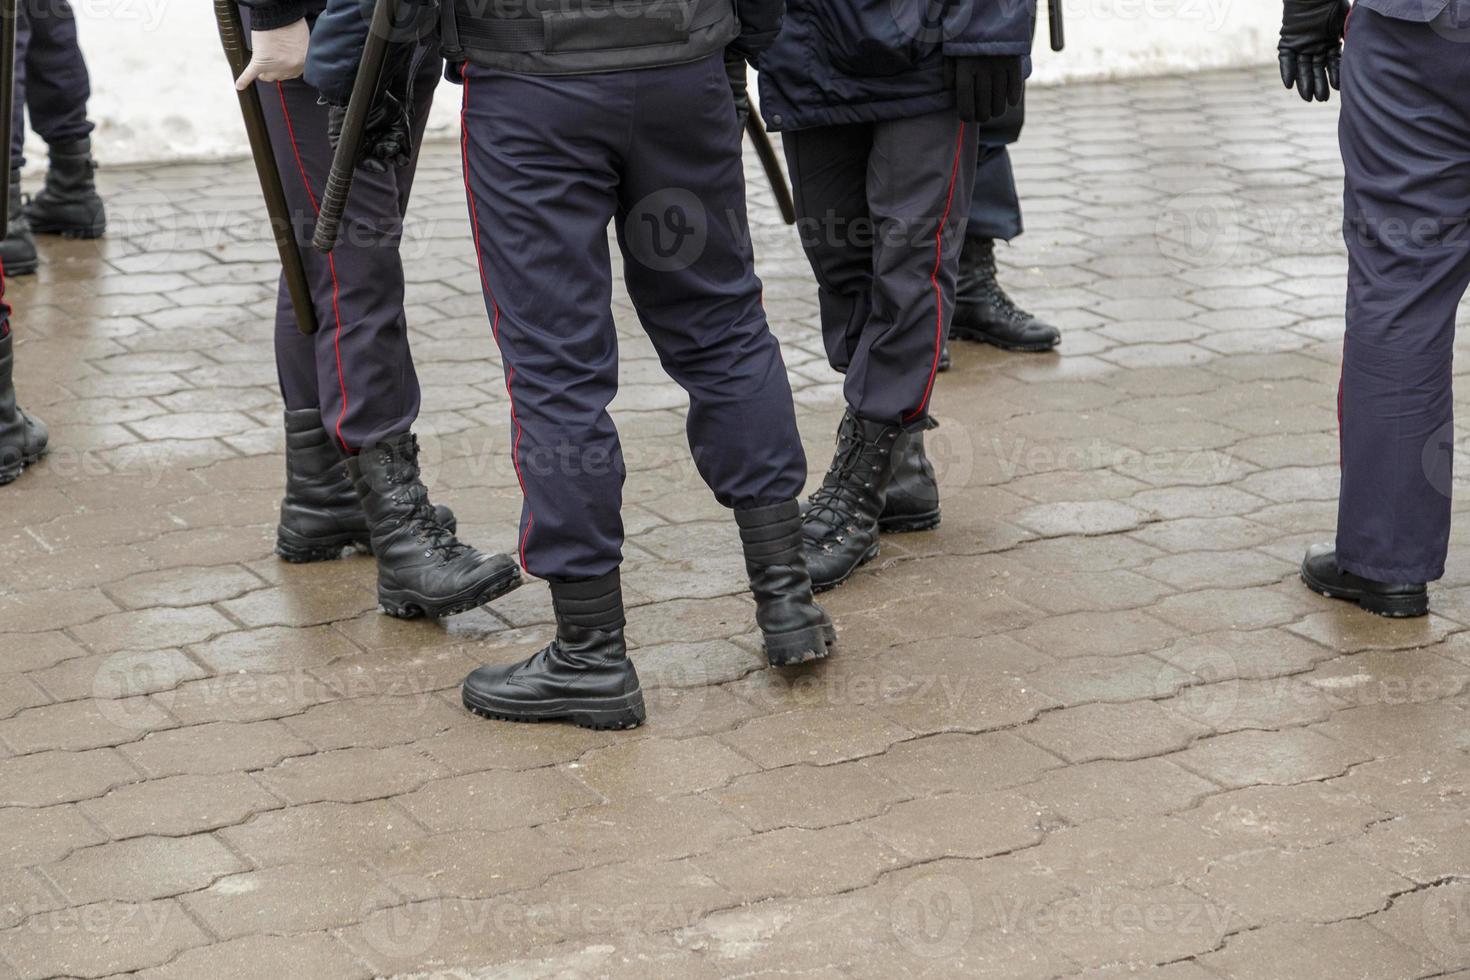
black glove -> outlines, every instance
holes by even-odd
[[[987,122],[991,119],[1003,115],[1007,108],[1018,105],[1022,98],[1024,82],[1023,59],[1017,56],[989,56],[945,58],[945,82],[956,94],[958,116],[964,123]]]
[[[407,166],[413,157],[413,122],[411,112],[417,46],[413,42],[392,45],[386,57],[384,73],[365,122],[362,142],[355,164],[368,172],[380,174]],[[328,113],[328,137],[334,151],[338,145],[347,107],[332,105]]]
[[[356,161],[357,166],[366,171],[378,174],[386,173],[391,168],[401,168],[408,165],[412,157],[412,121],[408,107],[390,92],[381,92],[372,104],[364,130],[363,140]],[[328,106],[328,137],[333,149],[337,149],[346,112],[345,106]]]
[[[726,48],[724,56],[725,66],[735,104],[738,119],[742,129],[751,112],[751,104],[749,95],[747,62],[744,57],[730,48]]]
[[[1348,0],[1284,0],[1283,24],[1278,48],[1281,76],[1286,89],[1295,87],[1303,100],[1328,102],[1331,89],[1338,89],[1343,36],[1349,9]]]

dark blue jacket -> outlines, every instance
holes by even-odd
[[[313,29],[304,79],[320,91],[326,100],[334,104],[345,104],[350,95],[371,19],[373,0],[327,0],[326,10],[319,16]],[[740,35],[730,46],[752,61],[775,41],[781,27],[785,0],[731,0],[740,21]],[[433,0],[404,0],[404,8],[419,7],[427,12],[436,6]],[[446,76],[452,81],[460,81],[452,64]]]
[[[954,94],[944,83],[943,58],[985,55],[1030,55],[1037,0],[788,0],[785,23],[774,45],[759,59],[761,112],[772,130],[788,130],[918,116],[954,106]]]
[[[372,18],[374,0],[328,0],[326,8],[317,18],[313,27],[304,74],[305,81],[320,92],[328,103],[344,106],[349,100]],[[405,6],[411,6],[416,0],[408,0]]]
[[[240,7],[248,9],[249,29],[262,31],[271,30],[286,26],[299,20],[316,16],[326,6],[326,0],[238,0]]]
[[[1470,16],[1470,3],[1462,0],[1423,0],[1356,0],[1355,5],[1359,5],[1390,18],[1420,23],[1431,23],[1453,7],[1454,19],[1450,23],[1456,25],[1464,24]]]

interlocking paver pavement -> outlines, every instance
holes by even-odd
[[[649,687],[649,725],[629,734],[487,723],[461,711],[456,685],[474,663],[522,658],[550,633],[551,605],[542,584],[437,626],[377,614],[369,560],[291,567],[270,557],[283,445],[270,341],[275,265],[245,164],[104,170],[113,231],[99,243],[47,242],[40,275],[14,281],[21,396],[53,425],[53,455],[0,497],[0,977],[728,976],[1120,977],[1146,971],[1177,980],[1459,976],[1470,967],[1470,549],[1462,526],[1430,619],[1391,623],[1308,594],[1294,579],[1303,544],[1330,536],[1335,517],[1335,398],[1344,287],[1333,108],[1302,106],[1263,70],[1037,90],[1016,158],[1030,229],[1003,257],[1006,284],[1066,330],[1060,356],[1018,356],[962,344],[938,389],[933,450],[944,487],[944,523],[936,532],[885,539],[883,557],[826,600],[843,635],[839,657],[789,674],[762,666],[732,523],[702,489],[682,442],[682,393],[667,381],[620,293],[623,389],[614,407],[629,459],[626,582],[633,653]],[[452,145],[426,151],[405,248],[430,485],[477,545],[511,548],[519,507],[499,357],[487,333]],[[815,470],[825,464],[841,394],[820,349],[814,291],[799,247],[752,166],[757,251]]]

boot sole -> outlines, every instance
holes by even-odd
[[[32,233],[58,236],[70,240],[92,240],[102,237],[105,233],[105,224],[85,226],[71,226],[67,225],[38,223],[35,218],[28,215],[31,227]]]
[[[907,515],[902,517],[880,518],[878,525],[879,533],[906,533],[930,530],[938,526],[941,522],[941,512],[937,509],[917,515]]]
[[[288,563],[303,564],[344,559],[354,554],[370,554],[370,541],[366,536],[342,535],[327,538],[311,539],[284,528],[279,528],[275,554]]]
[[[39,267],[39,257],[28,262],[14,263],[5,263],[4,272],[7,277],[31,275],[36,273]]]
[[[771,666],[778,667],[791,666],[826,658],[834,651],[837,639],[835,629],[829,622],[818,626],[780,634],[764,634],[764,648],[767,659]]]
[[[23,474],[24,470],[40,461],[46,454],[46,450],[44,449],[39,452],[23,455],[18,462],[10,467],[0,469],[0,486],[7,485],[15,481]]]
[[[1364,610],[1386,618],[1415,618],[1425,616],[1429,611],[1427,593],[1407,596],[1384,596],[1355,589],[1343,589],[1329,586],[1309,574],[1303,569],[1300,574],[1303,582],[1313,591],[1330,598],[1354,602]]]
[[[474,589],[447,599],[425,597],[408,590],[380,588],[378,596],[381,610],[392,618],[411,619],[423,618],[441,619],[472,610],[488,603],[518,588],[522,583],[520,569],[512,563],[508,568],[490,578]]]
[[[880,546],[876,542],[862,558],[847,570],[842,576],[837,579],[820,583],[813,579],[812,585],[814,593],[823,593],[831,590],[845,583],[858,569],[872,561],[879,554]]]
[[[985,343],[1007,351],[1040,353],[1053,350],[1060,345],[1060,339],[1055,342],[1047,343],[1020,344],[1001,340],[994,336],[981,331],[956,326],[951,329],[950,338],[967,341]]]
[[[639,727],[647,718],[641,687],[628,694],[616,697],[576,699],[572,698],[554,699],[532,702],[508,701],[478,694],[466,688],[462,692],[463,705],[474,714],[491,719],[527,723],[567,719],[579,727],[596,730],[624,730]]]

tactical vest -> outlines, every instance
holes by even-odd
[[[540,75],[583,74],[664,66],[692,62],[721,50],[738,36],[740,28],[733,0],[443,0],[440,42],[445,59],[518,73]]]

